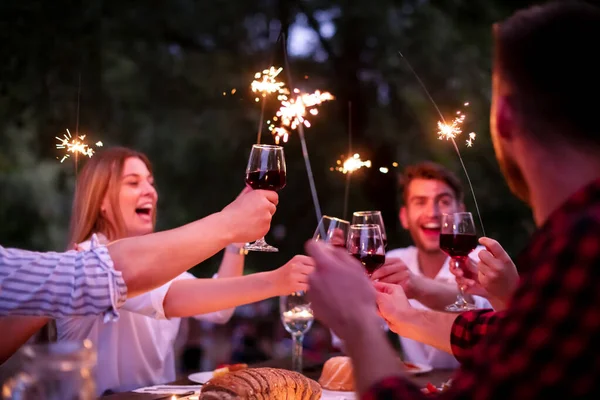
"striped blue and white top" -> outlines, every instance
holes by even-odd
[[[106,247],[102,246],[86,251],[70,251],[62,253],[50,252],[37,252],[0,247],[0,316],[16,315],[43,316],[55,318],[77,316],[104,315],[106,321],[118,318],[118,309],[127,300],[127,288],[121,272],[114,269],[113,262]]]

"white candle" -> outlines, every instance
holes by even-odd
[[[284,320],[288,321],[297,320],[295,321],[302,320],[306,321],[314,319],[312,311],[306,308],[297,307],[293,309],[283,312]]]

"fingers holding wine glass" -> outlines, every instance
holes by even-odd
[[[236,199],[221,211],[221,216],[224,217],[224,221],[232,235],[232,242],[236,242],[245,243],[254,240],[263,236],[269,231],[272,217],[276,210],[276,206],[278,202],[278,196],[275,192],[260,190],[251,190],[246,193],[242,192]],[[243,225],[240,221],[244,221]]]
[[[469,253],[475,249],[477,245],[477,239],[475,227],[471,213],[465,212],[442,215],[440,238],[440,249],[451,257],[451,261],[456,269],[461,268],[467,261]],[[459,285],[459,291],[456,302],[446,307],[446,311],[455,312],[460,312],[478,308],[474,304],[467,302],[464,297],[463,288]],[[463,270],[463,277],[468,272],[468,270]]]
[[[281,296],[293,293],[306,291],[308,288],[308,282],[309,276],[314,270],[314,260],[308,256],[300,255],[296,255],[288,262],[273,272],[273,284],[276,289],[277,294]]]

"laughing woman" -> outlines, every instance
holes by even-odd
[[[89,339],[95,344],[98,352],[98,367],[96,373],[97,390],[100,395],[106,391],[125,391],[144,386],[169,382],[175,379],[174,341],[178,332],[181,317],[193,317],[219,323],[226,323],[234,312],[233,307],[305,289],[308,275],[312,270],[312,259],[298,255],[277,270],[243,276],[244,253],[241,244],[232,244],[226,248],[216,279],[197,279],[188,272],[152,291],[126,301],[116,322],[106,323],[101,316],[57,319],[58,340]],[[71,221],[70,243],[79,243],[79,247],[86,248],[100,242],[147,234],[154,231],[158,195],[154,186],[151,165],[145,155],[125,148],[111,148],[98,153],[87,162],[78,180]]]

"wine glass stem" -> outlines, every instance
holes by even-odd
[[[457,296],[456,304],[466,304],[467,302],[465,298],[464,297],[464,290],[462,285],[459,285],[459,293]],[[462,263],[460,258],[455,258],[454,261],[455,263],[455,267],[458,269],[462,268]]]
[[[302,358],[303,342],[304,334],[292,334],[293,342],[292,365],[292,369],[297,372],[302,373]]]

